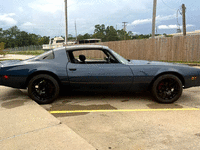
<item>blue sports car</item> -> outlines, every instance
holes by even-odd
[[[172,103],[179,99],[182,93],[183,88],[187,88],[196,86],[200,86],[200,69],[199,69],[185,65],[153,61],[137,60],[127,60],[106,46],[94,45],[80,45],[76,46],[69,46],[52,50],[51,50],[33,58],[21,61],[17,60],[9,61],[1,61],[0,77],[0,84],[6,86],[22,89],[28,88],[28,93],[31,98],[40,104],[51,103],[57,98],[61,89],[67,92],[71,90],[82,91],[132,91],[134,92],[151,91],[155,101],[162,103]]]

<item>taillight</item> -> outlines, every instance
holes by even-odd
[[[5,75],[2,77],[5,79],[9,79],[9,76]]]

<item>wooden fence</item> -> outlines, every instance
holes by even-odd
[[[155,60],[162,61],[160,60],[167,61],[177,61],[192,62],[196,62],[200,61],[200,45],[199,43],[200,39],[200,35],[194,35],[190,36],[182,36],[172,37],[153,39],[133,40],[107,42],[105,42],[97,43],[99,44],[107,46],[112,49],[118,53],[122,56],[128,59],[150,60]]]

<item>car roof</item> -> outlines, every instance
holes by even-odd
[[[75,50],[78,49],[76,50],[87,49],[98,49],[109,48],[107,46],[99,45],[75,45],[73,46],[67,46],[65,47],[67,51],[68,50]]]
[[[87,50],[88,49],[89,50],[94,49],[92,50],[99,49],[109,49],[109,47],[101,45],[75,45],[71,46],[67,46],[53,49],[53,51],[68,50],[66,51],[77,50]]]

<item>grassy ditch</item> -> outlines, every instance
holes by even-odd
[[[13,54],[26,55],[39,55],[45,52],[44,50],[33,50],[31,51],[13,51],[5,53],[7,54]]]

